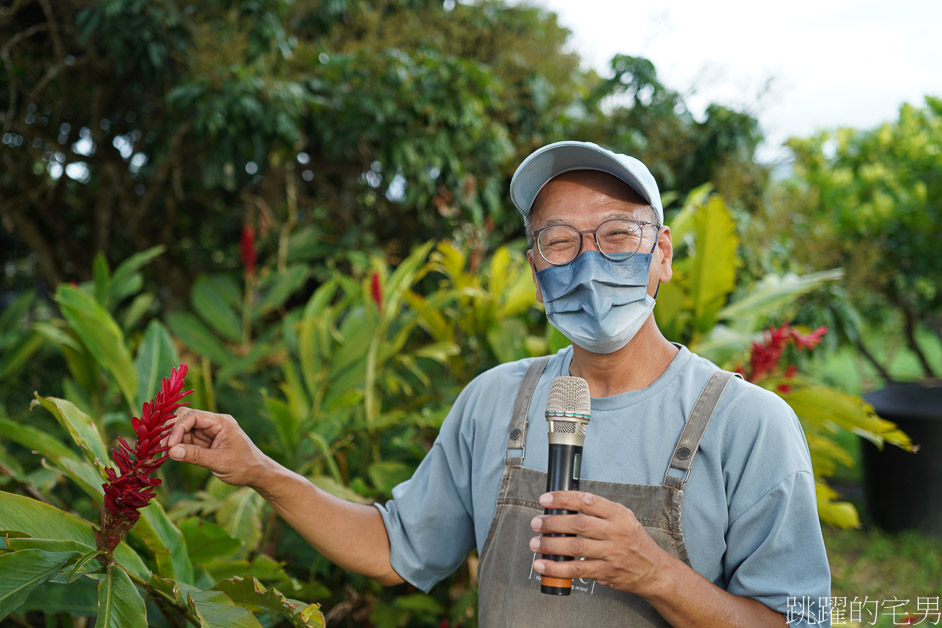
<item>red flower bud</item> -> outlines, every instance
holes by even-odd
[[[247,275],[254,275],[255,271],[257,256],[255,246],[255,233],[253,228],[249,225],[245,225],[242,231],[241,238],[241,259]]]
[[[371,297],[378,309],[382,309],[382,289],[378,272],[374,271],[371,275],[371,280],[370,291]]]

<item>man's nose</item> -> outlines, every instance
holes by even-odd
[[[580,235],[582,238],[582,245],[580,254],[586,251],[593,250],[601,253],[597,245],[595,230],[591,231],[580,231]]]

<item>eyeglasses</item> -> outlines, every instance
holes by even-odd
[[[532,232],[536,247],[541,257],[551,265],[560,266],[572,262],[582,251],[584,235],[592,234],[599,252],[607,258],[614,260],[623,260],[632,256],[641,249],[642,244],[652,241],[655,246],[660,225],[653,222],[617,218],[604,221],[596,229],[580,231],[569,225],[552,225],[538,229]]]

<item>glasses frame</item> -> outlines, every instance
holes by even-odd
[[[654,221],[647,221],[630,218],[610,218],[597,225],[596,229],[579,230],[565,223],[549,225],[536,230],[532,230],[530,234],[533,241],[533,247],[544,261],[552,266],[565,266],[575,261],[583,251],[584,247],[585,235],[591,234],[595,242],[596,248],[601,255],[607,259],[614,261],[622,261],[633,257],[641,248],[639,241],[639,248],[626,257],[614,257],[605,253],[600,245],[598,238],[598,230],[607,223],[617,220],[630,222],[638,225],[641,231],[641,239],[643,240],[643,227],[651,225],[655,227],[654,245],[649,253],[653,252],[658,243],[660,230],[663,226]],[[539,240],[539,235],[546,230],[561,226],[568,227],[579,234],[579,249],[570,261],[563,263],[555,263],[547,259],[540,247]]]

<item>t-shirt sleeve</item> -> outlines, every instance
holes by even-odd
[[[475,541],[472,515],[470,429],[463,414],[468,410],[471,384],[460,396],[446,418],[432,447],[411,478],[395,487],[392,492],[393,499],[377,507],[382,515],[389,539],[391,565],[404,580],[427,592],[436,583],[454,571],[474,546]]]
[[[724,567],[730,593],[755,599],[786,616],[790,626],[828,625],[827,609],[830,592],[830,572],[818,515],[814,477],[807,445],[800,423],[791,409],[779,396],[748,384],[739,400],[739,419],[730,425],[733,450],[728,461],[742,472],[728,476],[729,516]]]
[[[816,510],[814,480],[811,473],[800,471],[791,474],[766,493],[751,507],[730,523],[728,530],[725,569],[730,578],[728,588],[730,593],[755,599],[786,616],[790,626],[826,625],[826,610],[830,587],[829,567]]]

